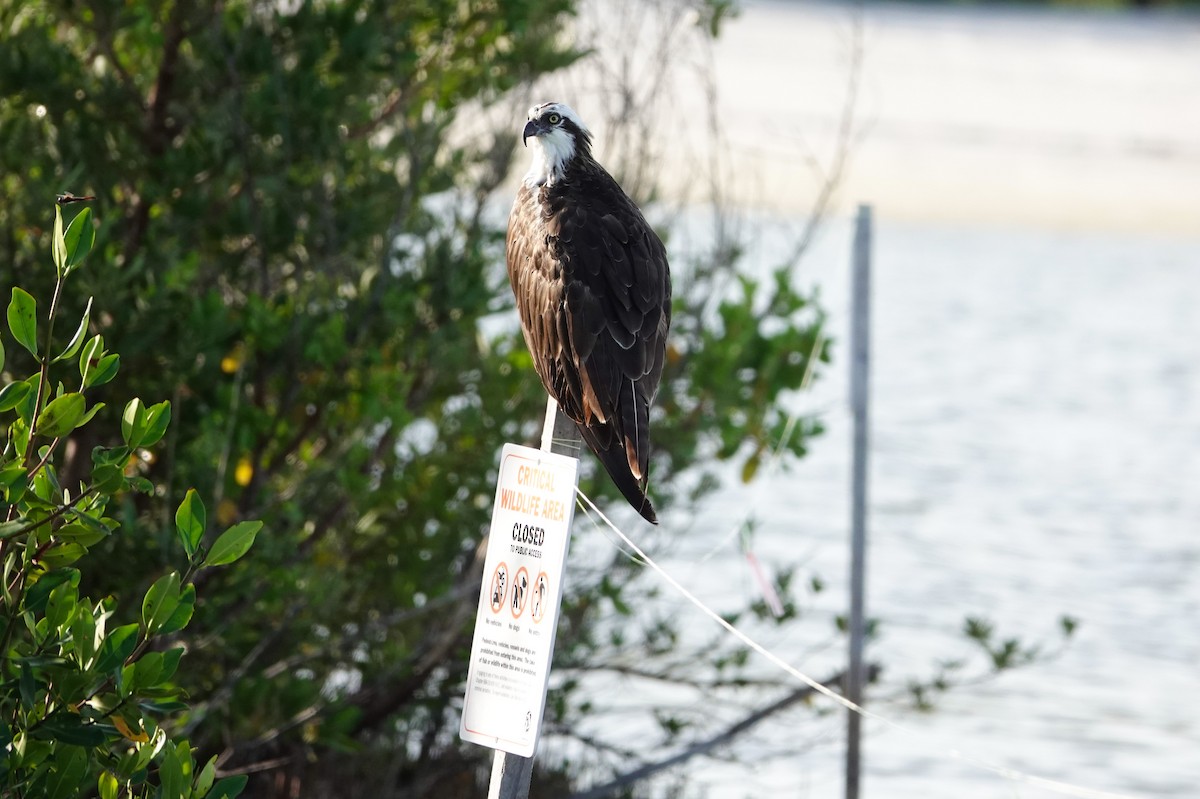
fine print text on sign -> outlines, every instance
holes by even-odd
[[[502,453],[460,728],[461,739],[529,758],[534,753],[541,724],[552,655],[577,479],[577,459],[508,443]]]

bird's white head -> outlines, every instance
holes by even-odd
[[[564,103],[549,102],[533,106],[528,113],[522,136],[523,143],[533,149],[533,162],[524,180],[527,185],[536,186],[551,184],[562,178],[568,163],[577,156],[590,154],[591,133],[574,110]]]

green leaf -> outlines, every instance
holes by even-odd
[[[33,671],[27,663],[20,663],[20,674],[18,682],[18,691],[20,696],[22,708],[27,711],[33,708],[37,698],[37,684],[34,678]]]
[[[74,430],[83,418],[86,410],[86,403],[82,393],[72,392],[57,398],[49,403],[39,415],[33,431],[37,434],[51,438],[58,438]]]
[[[77,542],[71,542],[53,546],[43,552],[37,561],[44,567],[50,569],[56,569],[73,563],[87,553],[86,548]]]
[[[46,781],[44,796],[48,799],[72,799],[80,794],[79,788],[88,771],[88,754],[85,750],[73,746],[68,753],[58,752],[52,760],[53,765]],[[76,746],[96,746],[103,742],[102,734],[99,743],[80,743]],[[59,741],[70,743],[65,736],[56,736]]]
[[[216,540],[205,558],[204,565],[209,566],[225,565],[234,562],[243,556],[253,544],[255,537],[263,525],[261,521],[245,521],[232,526]]]
[[[142,743],[126,753],[121,759],[118,765],[117,772],[123,775],[132,775],[137,782],[145,782],[145,770],[151,760],[157,752],[160,745],[159,730],[147,731],[150,741]],[[134,792],[131,796],[138,796]],[[150,797],[155,796],[151,792]]]
[[[42,654],[23,657],[14,658],[15,663],[28,665],[32,668],[37,669],[50,667],[51,668],[58,668],[70,665],[68,661],[62,657],[56,655]]]
[[[131,452],[126,446],[112,448],[98,447],[94,447],[92,451],[92,462],[97,465],[104,464],[110,464],[124,467],[129,458]]]
[[[107,771],[102,771],[98,779],[98,791],[100,799],[118,799],[120,789],[120,785],[116,777],[111,773]]]
[[[189,742],[185,739],[178,741],[176,745],[177,754],[183,768],[184,784],[184,790],[185,796],[189,792],[191,780],[194,768],[194,762],[192,754],[192,749]]]
[[[124,475],[121,468],[113,464],[100,464],[93,469],[92,476],[92,482],[96,489],[103,494],[113,494],[119,491],[124,485]]]
[[[64,235],[66,273],[69,274],[76,266],[80,264],[90,251],[95,241],[95,229],[91,221],[91,209],[86,207],[76,215],[68,227]]]
[[[96,532],[106,535],[110,533],[119,526],[118,522],[106,517],[97,518],[87,513],[82,512],[76,509],[72,509],[70,513],[73,521],[81,524]]]
[[[75,658],[81,669],[86,669],[96,651],[96,625],[91,606],[86,602],[77,605],[75,615],[70,624],[70,628]]]
[[[27,291],[15,286],[12,290],[12,298],[8,307],[7,314],[9,329],[16,340],[34,356],[38,357],[38,349],[36,339],[37,328],[36,319],[36,301]]]
[[[748,458],[743,465],[741,476],[742,483],[747,484],[751,483],[755,477],[761,464],[762,448],[762,446]]]
[[[87,723],[77,714],[61,709],[48,717],[30,733],[33,737],[46,740],[54,740],[75,746],[98,746],[105,744],[106,736],[102,729],[91,723]],[[67,795],[76,796],[72,793]]]
[[[26,381],[18,381],[10,383],[0,390],[0,412],[7,411],[14,408],[31,393],[32,387]]]
[[[196,778],[194,785],[194,795],[197,797],[205,797],[213,785],[215,778],[217,755],[213,755]]]
[[[142,604],[142,619],[148,634],[156,633],[171,616],[179,605],[180,597],[180,580],[178,572],[172,572],[158,579],[147,591]]]
[[[107,537],[107,530],[99,530],[85,524],[77,522],[73,522],[60,527],[54,534],[56,538],[62,541],[77,543],[85,548],[90,547]]]
[[[96,672],[105,673],[120,667],[133,651],[137,643],[138,624],[128,624],[112,630],[105,638],[100,650],[100,655],[95,668]]]
[[[171,615],[164,621],[157,633],[166,634],[182,630],[189,622],[194,612],[196,595],[195,585],[188,584],[180,593],[178,603]]]
[[[0,540],[4,540],[17,534],[23,530],[28,526],[29,522],[25,519],[18,518],[12,521],[0,523]]]
[[[184,652],[184,647],[175,647],[163,653],[163,660],[162,671],[159,678],[160,684],[169,680],[174,676]],[[194,597],[194,587],[189,585],[188,588],[192,588]]]
[[[146,447],[152,446],[160,441],[168,428],[171,418],[171,409],[169,401],[163,401],[147,408],[145,416],[145,429],[141,446]]]
[[[85,383],[104,353],[102,336],[96,333],[82,348],[79,361],[79,370],[81,378]]]
[[[123,412],[121,426],[123,439],[126,445],[132,449],[139,447],[145,432],[145,407],[140,398],[134,398],[128,402]]]
[[[51,505],[57,505],[65,500],[57,475],[56,470],[52,464],[47,464],[45,467],[35,473],[32,482],[33,493],[38,497]],[[46,458],[48,451],[48,447],[44,446],[38,450],[38,458]]]
[[[150,713],[163,714],[174,714],[188,709],[189,705],[184,702],[176,700],[150,700],[140,699],[137,704],[142,710]]]
[[[98,402],[86,412],[76,425],[76,429],[85,425],[95,416],[98,411],[105,407],[105,402]]]
[[[69,582],[65,582],[54,589],[49,596],[46,609],[45,618],[50,628],[56,630],[66,625],[74,614],[78,600],[76,588]]]
[[[206,524],[206,513],[205,508],[195,489],[189,489],[177,510],[175,517],[178,534],[189,559],[194,556],[202,539]]]
[[[186,786],[183,774],[183,769],[175,746],[169,742],[163,747],[161,761],[159,765],[160,799],[182,799]],[[187,746],[185,742],[180,746]]]
[[[145,477],[137,476],[128,478],[128,483],[133,490],[149,495],[153,493],[154,489],[154,484]]]
[[[133,671],[133,679],[127,684],[127,688],[132,691],[142,688],[149,688],[158,684],[163,668],[163,654],[159,652],[146,652],[132,665]]]
[[[66,261],[66,249],[61,206],[56,204],[55,209],[55,218],[53,230],[52,247],[52,255],[57,274],[62,277]]]
[[[243,774],[222,779],[214,785],[206,799],[233,799],[241,794],[245,787],[248,781],[248,776]]]
[[[5,350],[3,345],[3,341],[4,340],[0,339],[0,371],[4,370],[3,369],[5,358]]]
[[[45,573],[26,591],[24,601],[23,610],[34,613],[42,613],[52,591],[59,586],[68,582],[77,587],[80,580],[80,571],[71,567]]]
[[[27,452],[29,441],[29,430],[28,423],[23,419],[19,419],[10,426],[10,436],[13,443],[19,456],[24,458]]]
[[[94,370],[90,371],[84,383],[86,388],[91,388],[106,384],[114,378],[119,369],[119,354],[113,353],[100,358]]]
[[[18,462],[14,462],[0,469],[0,487],[6,490],[23,480],[26,474],[26,470],[24,466]]]
[[[25,384],[29,386],[29,390],[23,393],[15,408],[19,420],[24,423],[26,433],[33,423],[35,412],[40,409],[36,407],[38,400],[37,391],[40,381],[40,375],[36,373],[25,380]]]
[[[54,359],[54,363],[74,357],[82,346],[85,339],[90,318],[90,313],[92,306],[93,298],[89,298],[88,302],[79,324],[73,336],[62,353]]]

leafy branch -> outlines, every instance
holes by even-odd
[[[235,563],[251,548],[262,522],[238,521],[206,545],[207,518],[197,491],[189,490],[175,513],[176,533],[187,563],[155,580],[144,593],[139,620],[115,627],[119,609],[113,597],[96,600],[80,595],[89,549],[112,536],[122,525],[106,512],[111,501],[129,493],[154,494],[154,485],[136,471],[139,455],[160,442],[171,423],[169,402],[147,406],[137,397],[126,403],[120,421],[121,445],[93,448],[90,480],[74,491],[60,483],[57,456],[61,444],[91,422],[105,403],[88,404],[89,393],[115,378],[121,362],[98,333],[88,339],[91,301],[68,344],[55,354],[54,328],[67,278],[82,264],[96,238],[89,208],[77,214],[64,231],[61,200],[56,206],[52,246],[56,277],[48,315],[41,330],[34,295],[14,285],[7,313],[8,334],[37,361],[37,370],[29,378],[9,380],[0,389],[0,412],[5,437],[0,452],[0,487],[5,519],[0,525],[0,561],[4,611],[0,621],[0,741],[0,781],[12,795],[28,799],[64,799],[97,790],[102,799],[158,797],[162,799],[229,799],[244,789],[246,777],[217,778],[216,756],[197,769],[189,742],[171,740],[163,725],[187,707],[174,677],[184,648],[154,650],[153,646],[184,629],[193,616],[196,601],[195,578],[203,569]],[[67,391],[54,367],[78,356],[78,391]],[[4,345],[0,336],[0,370],[4,367]]]

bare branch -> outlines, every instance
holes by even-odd
[[[854,136],[854,121],[861,78],[863,57],[863,10],[860,6],[855,9],[852,17],[850,62],[847,77],[846,91],[840,115],[836,149],[828,170],[823,170],[811,152],[807,160],[821,176],[821,186],[797,243],[787,263],[795,265],[802,257],[810,245],[817,230],[826,217],[831,201],[843,178]]]
[[[729,743],[740,735],[764,720],[798,703],[805,701],[816,692],[812,687],[805,686],[795,690],[778,700],[755,711],[723,731],[707,739],[700,741],[665,759],[641,767],[622,775],[603,785],[571,796],[570,799],[602,799],[625,787],[646,779],[662,771],[685,762],[699,755],[706,755],[716,748]],[[827,687],[840,687],[846,672],[840,672],[822,683]],[[876,664],[869,667],[868,682],[875,682],[880,670]]]

